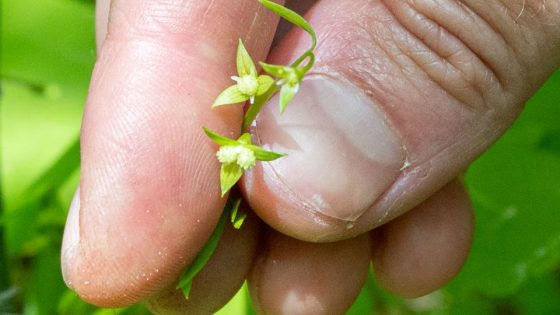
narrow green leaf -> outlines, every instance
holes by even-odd
[[[238,210],[241,202],[241,198],[237,198],[232,202],[231,213],[231,222],[235,229],[239,229],[242,225],[247,216],[247,214]],[[230,202],[231,198],[227,201]]]
[[[282,86],[280,93],[280,102],[279,100],[280,112],[282,113],[284,112],[289,102],[290,102],[297,92],[299,88],[299,84],[294,85],[288,84],[286,84]]]
[[[216,143],[221,146],[230,145],[239,145],[239,143],[235,140],[222,136],[214,132],[207,128],[203,127],[203,129],[206,134],[210,139]]]
[[[243,212],[239,212],[236,216],[234,221],[232,223],[234,228],[236,229],[240,229],[242,226],[247,216],[247,214]]]
[[[271,75],[279,78],[283,78],[291,71],[293,71],[290,66],[277,65],[264,63],[265,62],[259,62],[263,69],[264,70]]]
[[[224,105],[235,104],[247,101],[249,97],[241,92],[237,84],[231,86],[227,88],[222,92],[221,92],[212,105],[212,108]]]
[[[179,283],[176,288],[182,290],[186,299],[188,299],[193,280],[196,276],[204,267],[208,262],[217,248],[220,239],[225,225],[226,219],[229,213],[228,211],[224,211],[221,216],[216,227],[211,235],[209,239],[193,261],[181,274]]]
[[[220,177],[222,197],[237,183],[243,174],[243,170],[240,166],[235,163],[230,163],[226,164],[222,164],[221,167]]]
[[[259,84],[257,92],[256,96],[257,95],[261,95],[267,92],[270,88],[275,82],[275,80],[271,77],[267,75],[260,75],[257,79],[258,84]]]
[[[258,146],[252,145],[246,147],[250,148],[253,151],[257,160],[262,161],[271,161],[275,160],[284,156],[286,156],[286,154],[280,153],[275,152],[266,150]]]
[[[250,56],[248,52],[243,44],[240,38],[237,51],[237,61],[236,59],[237,66],[237,70],[239,77],[246,75],[252,75],[256,76],[257,73],[255,65]]]
[[[283,6],[271,1],[267,0],[259,0],[260,3],[268,9],[274,12],[291,23],[301,28],[307,32],[311,36],[312,40],[312,44],[311,51],[316,47],[316,35],[311,25],[301,16],[295,12]]]

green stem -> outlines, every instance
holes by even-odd
[[[244,117],[242,129],[242,132],[248,132],[249,127],[256,118],[261,109],[274,94],[277,90],[277,87],[274,83],[269,89],[269,90],[262,95],[256,98],[254,103],[249,107]]]

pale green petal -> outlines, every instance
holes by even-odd
[[[239,77],[246,75],[251,75],[256,76],[257,73],[255,65],[245,47],[243,44],[241,39],[239,39],[237,54],[237,70]]]
[[[299,89],[299,84],[292,85],[290,84],[286,84],[282,86],[280,93],[280,111],[282,114],[285,110],[288,104],[292,99],[295,95]]]
[[[271,75],[280,78],[282,78],[286,76],[287,72],[291,71],[291,69],[289,66],[277,65],[269,64],[262,62],[260,62],[260,64],[265,71]]]
[[[266,150],[258,146],[254,145],[249,145],[245,147],[247,147],[252,150],[255,156],[258,161],[272,161],[282,157],[286,156],[286,154],[280,153],[275,152]]]
[[[230,199],[228,199],[228,204],[231,204],[231,214],[230,216],[231,222],[235,229],[239,229],[243,223],[247,216],[247,214],[239,210],[239,207],[241,203],[241,198],[237,198],[232,200],[230,196]]]
[[[235,163],[231,163],[229,164],[222,164],[221,169],[220,175],[221,191],[222,197],[237,183],[243,174],[243,170],[240,166]]]
[[[210,139],[216,143],[221,146],[236,146],[240,144],[240,143],[235,140],[228,138],[218,134],[207,128],[203,127],[203,129],[206,134]]]
[[[240,91],[237,85],[238,84],[231,86],[226,89],[217,97],[212,106],[213,108],[219,106],[231,104],[235,104],[247,101],[250,97],[240,92]]]
[[[275,82],[275,80],[271,77],[267,75],[260,75],[257,79],[258,85],[258,89],[256,95],[260,96],[261,95],[267,92],[270,88]]]

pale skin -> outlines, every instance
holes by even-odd
[[[527,100],[560,64],[560,0],[410,1],[348,0],[292,1],[287,4],[306,16],[318,33],[317,62],[312,75],[357,91],[333,119],[350,128],[373,127],[353,133],[351,139],[283,157],[282,164],[259,164],[242,179],[242,193],[261,221],[252,215],[240,233],[228,229],[213,259],[195,282],[189,302],[172,289],[180,273],[202,247],[215,226],[226,199],[220,198],[219,164],[215,157],[217,147],[203,135],[202,125],[235,139],[240,133],[242,106],[226,106],[210,110],[213,99],[232,82],[229,78],[235,71],[235,48],[240,37],[255,60],[286,64],[308,48],[308,36],[298,30],[275,36],[278,19],[253,0],[175,1],[106,0],[97,2],[97,32],[98,60],[93,75],[82,127],[82,179],[68,219],[62,253],[64,280],[85,300],[101,306],[121,306],[143,301],[158,313],[211,313],[226,302],[248,274],[253,302],[261,314],[341,314],[351,304],[364,281],[371,260],[379,283],[395,294],[411,297],[427,294],[447,283],[459,270],[467,256],[473,232],[473,218],[468,196],[458,176],[512,124]],[[313,144],[288,123],[322,113],[321,103],[305,112],[280,117],[275,103],[263,111],[253,132],[264,142],[286,146],[289,139]],[[363,134],[366,142],[379,136],[377,121],[361,123],[360,100],[373,106],[390,133],[372,143],[372,152],[363,152],[347,145]],[[336,125],[315,123],[329,139],[346,139]],[[309,198],[302,197],[307,189],[318,193]],[[332,159],[341,152],[348,152],[346,159]],[[369,165],[360,154],[374,157]]]

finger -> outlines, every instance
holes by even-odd
[[[255,253],[259,237],[257,220],[256,216],[249,216],[238,231],[232,225],[227,222],[219,245],[209,261],[193,281],[191,292],[188,299],[184,297],[182,292],[173,286],[159,293],[147,302],[147,306],[153,313],[170,315],[175,314],[213,314],[229,301],[241,287],[251,266]]]
[[[459,181],[454,181],[408,213],[372,231],[372,258],[375,276],[379,284],[388,290],[396,294],[408,297],[418,297],[429,293],[443,286],[456,275],[466,260],[471,244],[474,224],[473,211],[466,190]]]
[[[219,194],[219,165],[215,158],[216,147],[203,135],[202,125],[224,134],[234,136],[239,132],[242,110],[238,105],[210,110],[213,98],[230,83],[228,78],[235,70],[235,52],[238,38],[243,38],[254,58],[262,58],[267,51],[273,36],[276,18],[251,0],[224,1],[143,1],[121,0],[112,2],[109,17],[108,32],[95,68],[84,116],[81,141],[82,157],[81,189],[70,212],[62,252],[63,279],[86,301],[103,306],[127,305],[148,297],[176,281],[180,272],[194,257],[213,230],[225,201]]]
[[[109,20],[109,15],[111,0],[98,0],[95,2],[96,12],[95,21],[96,27],[96,49],[99,54],[107,33],[107,28]]]
[[[516,20],[512,13],[513,4],[500,1],[424,1],[324,0],[317,3],[306,15],[318,34],[317,61],[313,71],[283,115],[278,114],[276,97],[261,113],[252,132],[260,144],[277,152],[287,153],[287,157],[268,163],[259,164],[244,177],[245,194],[255,212],[271,226],[293,237],[311,241],[331,241],[359,235],[407,211],[430,196],[460,173],[507,129],[536,88],[560,63],[560,24],[544,23],[553,16],[560,17],[557,1],[532,16],[532,23],[525,15]],[[294,59],[308,47],[307,33],[294,29],[272,52],[269,62],[284,64]],[[526,50],[527,41],[531,41],[531,48]]]
[[[270,230],[264,238],[264,242],[257,255],[257,260],[250,274],[248,281],[252,300],[259,313],[266,314],[343,314],[351,305],[357,296],[365,281],[367,275],[370,257],[368,236],[363,235],[359,237],[339,242],[319,244],[302,242]]]

